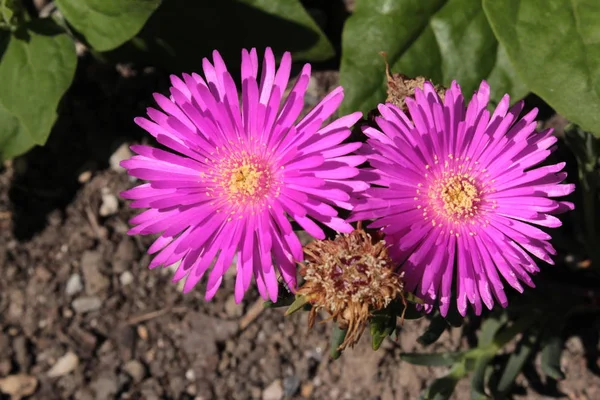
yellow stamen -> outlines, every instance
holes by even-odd
[[[474,211],[477,209],[477,205],[480,201],[479,192],[472,179],[456,176],[454,176],[447,181],[443,186],[440,195],[447,213],[456,217],[461,217],[472,216]]]
[[[229,182],[229,189],[231,193],[249,195],[254,195],[259,187],[260,185],[260,180],[263,173],[262,171],[257,170],[256,166],[250,163],[245,163],[240,166],[232,170]]]

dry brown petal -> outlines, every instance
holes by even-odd
[[[403,283],[400,276],[395,271],[395,265],[389,256],[387,246],[383,240],[375,240],[360,227],[351,234],[338,236],[333,240],[314,241],[305,247],[306,258],[300,272],[305,281],[303,285],[298,291],[298,295],[304,295],[312,307],[309,317],[309,326],[313,327],[318,311],[325,310],[341,329],[347,330],[346,338],[338,349],[342,350],[349,345],[353,346],[360,338],[370,319],[372,312],[383,309],[396,299],[403,296]]]

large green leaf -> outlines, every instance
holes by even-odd
[[[119,46],[137,34],[145,24],[147,20],[160,4],[162,0],[56,0],[55,3],[71,25],[81,32],[93,48],[100,51],[110,50]]]
[[[197,71],[202,67],[202,58],[210,55],[213,50],[217,49],[225,60],[234,60],[239,63],[242,48],[249,49],[255,46],[261,55],[265,47],[270,46],[277,56],[286,51],[291,51],[295,60],[304,60],[321,61],[331,58],[335,53],[331,44],[298,0],[275,1],[271,0],[222,0],[209,2],[193,0],[170,0],[164,2],[152,16],[140,33],[130,43],[106,56],[121,61],[147,61],[165,67],[175,73]],[[231,70],[235,70],[235,65],[227,63]]]
[[[73,42],[52,20],[37,20],[22,27],[11,36],[0,63],[0,158],[10,158],[20,154],[37,144],[44,144],[57,117],[56,111],[59,101],[70,85],[74,75],[77,59]]]
[[[498,44],[483,12],[480,0],[357,0],[355,12],[348,20],[344,29],[342,43],[341,83],[346,89],[347,95],[343,107],[345,112],[356,110],[367,111],[385,99],[386,83],[384,61],[379,52],[386,51],[393,72],[399,72],[411,76],[425,76],[435,83],[449,85],[452,80],[457,80],[467,96],[475,90],[483,79],[487,79],[492,87],[492,99],[498,99],[506,92],[518,98],[526,94],[526,88],[517,78],[507,58],[505,50]]]
[[[505,47],[514,66],[531,91],[535,92],[560,113],[588,130],[600,136],[600,2],[596,0],[508,0],[504,1],[484,0],[483,3],[486,14],[497,37]]]
[[[295,50],[294,56],[299,59],[309,59],[315,61],[322,61],[330,58],[334,56],[335,52],[332,45],[316,23],[307,12],[299,0],[287,0],[283,1],[265,0],[241,0],[241,2],[249,6],[260,10],[274,18],[281,19],[289,24],[293,24],[303,29],[313,37],[313,43],[304,49],[299,49]],[[276,30],[269,31],[269,36],[276,36],[280,34]],[[258,26],[254,26],[254,30],[258,30]]]

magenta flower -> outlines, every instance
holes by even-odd
[[[530,274],[540,271],[530,254],[550,264],[555,251],[549,242],[551,236],[536,226],[559,227],[561,221],[553,215],[573,208],[573,204],[551,198],[572,193],[574,184],[559,184],[566,178],[565,163],[539,167],[554,149],[556,139],[550,131],[535,132],[537,109],[518,119],[523,107],[522,101],[509,109],[509,96],[505,95],[491,116],[487,109],[490,93],[488,84],[483,81],[466,108],[460,87],[454,82],[441,101],[430,82],[415,93],[415,99],[406,99],[410,119],[394,104],[379,105],[380,117],[376,119],[379,129],[367,127],[363,130],[369,138],[364,150],[377,177],[372,188],[365,192],[364,202],[355,207],[353,220],[377,219],[369,227],[382,229],[391,248],[391,253],[405,274],[405,289],[414,292],[430,305],[438,302],[442,315],[447,315],[453,291],[452,282],[456,275],[457,308],[464,316],[469,302],[477,314],[482,312],[482,303],[491,310],[495,301],[504,307],[508,304],[503,281],[522,293],[521,282],[534,287]]]
[[[122,193],[123,198],[132,199],[131,207],[148,209],[130,220],[135,226],[128,234],[161,234],[147,252],[156,254],[149,268],[180,263],[173,280],[186,279],[183,292],[188,292],[207,274],[206,299],[212,298],[222,283],[223,276],[237,255],[235,298],[240,303],[254,275],[261,296],[276,301],[278,292],[278,274],[292,290],[296,284],[296,262],[304,260],[302,246],[290,223],[290,218],[318,240],[326,237],[318,222],[339,232],[352,232],[352,226],[340,218],[334,206],[350,209],[351,193],[367,189],[368,183],[354,179],[360,173],[356,167],[366,158],[350,154],[360,147],[360,143],[342,143],[350,134],[350,128],[361,117],[361,113],[352,113],[322,127],[323,123],[336,111],[343,98],[342,87],[335,89],[301,120],[295,123],[304,107],[304,97],[310,77],[310,65],[305,65],[286,100],[281,101],[290,76],[291,56],[285,52],[278,69],[271,49],[267,47],[259,83],[257,76],[259,65],[256,50],[242,50],[241,83],[241,107],[236,86],[219,53],[213,52],[213,64],[203,59],[204,78],[197,74],[171,78],[170,98],[155,93],[155,100],[163,111],[148,108],[149,119],[139,117],[134,121],[168,148],[179,154],[147,146],[131,146],[136,155],[122,163],[130,175],[149,182]]]

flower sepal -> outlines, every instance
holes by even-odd
[[[311,307],[307,297],[303,295],[299,294],[297,294],[294,299],[294,300],[289,306],[285,313],[285,316],[288,316],[302,309],[306,309],[307,307]]]
[[[369,326],[372,339],[372,347],[375,351],[379,349],[384,339],[389,336],[396,333],[396,340],[399,333],[397,329],[398,318],[400,318],[400,323],[403,324],[404,320],[415,320],[423,317],[424,313],[417,308],[417,304],[422,304],[422,300],[411,293],[404,293],[404,299],[401,298],[394,301],[385,309],[373,312],[369,321]]]
[[[330,347],[330,356],[333,360],[338,359],[341,355],[345,347],[346,337],[349,329],[342,328],[338,323],[334,323],[332,329]]]

